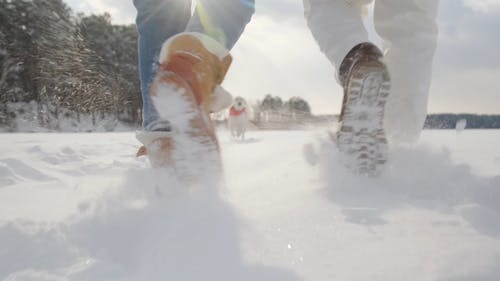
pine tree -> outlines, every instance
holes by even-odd
[[[80,15],[79,26],[86,46],[96,54],[99,58],[98,68],[108,77],[109,84],[112,85],[113,96],[115,99],[114,104],[119,106],[114,109],[114,112],[120,120],[138,124],[140,117],[137,113],[142,107],[142,102],[140,92],[140,84],[138,76],[137,61],[137,33],[134,25],[122,26],[112,25],[109,14],[102,15],[98,15],[86,16]]]
[[[9,109],[9,104],[19,102],[27,102],[35,99],[35,94],[37,90],[34,81],[36,76],[35,63],[31,58],[34,51],[33,43],[31,39],[36,27],[31,20],[36,10],[31,1],[20,1],[0,0],[0,106],[0,124],[4,124],[8,129],[15,130],[15,124],[14,123],[15,113]]]
[[[113,26],[108,15],[75,18],[63,0],[40,0],[24,1],[0,0],[0,125],[15,130],[15,117],[18,113],[20,106],[9,106],[15,103],[36,102],[38,109],[33,119],[45,128],[59,129],[59,117],[66,116],[79,119],[81,113],[93,115],[94,125],[100,117],[112,114],[118,119],[137,124],[141,121],[139,112],[142,107],[137,67],[137,34],[134,26]]]

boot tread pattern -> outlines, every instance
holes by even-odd
[[[343,114],[336,140],[343,159],[344,164],[356,174],[371,176],[376,176],[380,174],[387,160],[388,147],[386,137],[383,126],[383,122],[385,106],[390,90],[390,78],[385,64],[377,60],[370,60],[368,61],[361,61],[352,68],[345,91],[345,98]]]

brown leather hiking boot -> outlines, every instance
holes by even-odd
[[[345,164],[356,174],[371,176],[376,176],[380,174],[387,160],[388,146],[383,124],[385,106],[390,90],[390,77],[386,66],[382,60],[383,56],[380,50],[374,45],[370,43],[362,43],[353,48],[348,54],[339,68],[339,78],[344,88],[344,95],[342,109],[339,121],[340,126],[335,138]]]
[[[147,154],[153,166],[159,166],[172,165],[193,153],[198,154],[210,151],[218,151],[218,144],[213,125],[209,116],[212,109],[213,94],[218,91],[231,63],[232,59],[227,50],[216,41],[208,36],[197,33],[181,33],[171,38],[164,43],[159,58],[160,66],[150,89],[151,97],[155,107],[162,119],[167,120],[171,126],[171,130],[167,132],[138,132],[137,137],[144,145],[137,154],[138,156]]]

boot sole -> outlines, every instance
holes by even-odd
[[[370,176],[377,176],[382,172],[384,165],[387,161],[388,146],[383,124],[385,106],[390,90],[390,78],[386,65],[379,61],[366,61],[361,62],[354,66],[350,73],[347,87],[345,89],[342,118],[337,136],[337,143],[343,159],[344,164],[355,174]]]

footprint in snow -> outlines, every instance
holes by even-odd
[[[49,181],[55,179],[39,171],[19,160],[10,158],[0,159],[0,167],[4,167],[2,172],[7,174],[11,173],[11,175],[17,178],[23,178],[31,180],[40,181]]]
[[[9,167],[8,168],[6,164],[0,163],[0,188],[7,187],[7,186],[15,184],[18,180]]]

